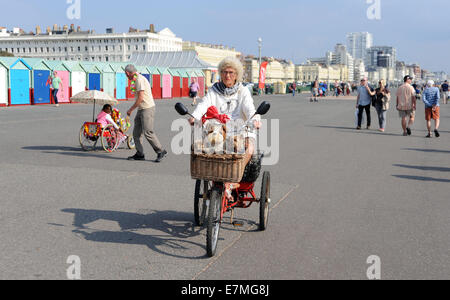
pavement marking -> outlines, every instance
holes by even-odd
[[[212,258],[211,259],[210,263],[209,263],[198,273],[190,280],[196,280],[199,276],[210,268],[226,251],[234,245],[240,240],[244,233],[247,233],[254,228],[258,227],[257,226],[256,224],[253,224],[244,229],[244,231],[240,232],[238,236],[228,245],[217,255]],[[270,212],[274,209],[285,200],[286,200],[289,195],[300,186],[297,184],[282,197],[274,206],[269,209]]]

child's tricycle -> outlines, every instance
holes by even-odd
[[[135,149],[134,141],[132,136],[127,136],[126,132],[130,127],[129,119],[124,119],[122,118],[119,110],[115,108],[111,111],[111,118],[119,127],[123,131],[120,134],[111,123],[105,126],[95,120],[95,104],[102,105],[108,104],[111,105],[117,105],[118,101],[107,94],[106,93],[94,90],[90,90],[81,92],[71,98],[71,101],[82,103],[93,104],[93,113],[92,122],[85,122],[82,126],[79,133],[79,141],[82,149],[86,151],[95,149],[97,142],[100,140],[104,150],[108,152],[112,152],[116,150],[120,143],[120,138],[126,135],[126,141],[129,149]]]

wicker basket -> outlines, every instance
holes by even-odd
[[[191,177],[195,179],[225,182],[241,182],[245,168],[244,162],[245,158],[244,154],[193,154],[191,156]]]

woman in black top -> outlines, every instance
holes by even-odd
[[[386,121],[386,113],[389,108],[390,95],[390,91],[386,88],[386,84],[384,80],[380,80],[379,85],[379,86],[376,90],[376,95],[375,106],[378,116],[379,121],[380,131],[383,132],[385,131]]]

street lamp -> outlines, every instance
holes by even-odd
[[[261,79],[260,77],[261,71],[261,53],[262,43],[262,39],[260,36],[257,41],[258,43],[259,52],[258,69],[258,92],[259,96],[261,93],[261,89],[259,87],[259,83]]]

